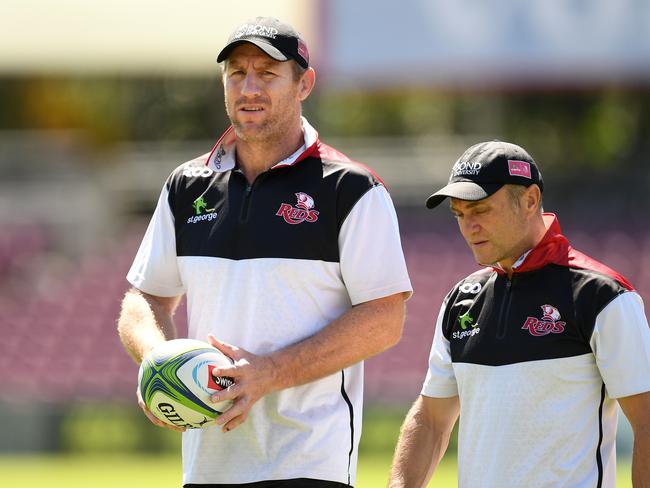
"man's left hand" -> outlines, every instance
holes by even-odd
[[[233,378],[234,382],[230,387],[211,396],[211,401],[216,403],[228,400],[233,400],[232,406],[216,419],[216,423],[222,426],[222,431],[227,432],[237,427],[245,421],[252,406],[262,397],[275,389],[277,371],[275,363],[270,357],[257,355],[227,343],[220,341],[210,334],[207,341],[233,360],[234,364],[230,366],[224,366],[216,368],[212,371],[214,377],[228,377]]]

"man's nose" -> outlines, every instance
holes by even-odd
[[[462,223],[463,229],[463,233],[466,235],[472,235],[476,233],[480,230],[480,226],[477,220],[470,216],[468,216],[463,219]]]
[[[255,96],[260,94],[260,88],[259,81],[255,73],[248,72],[245,77],[242,84],[242,94],[249,96]]]

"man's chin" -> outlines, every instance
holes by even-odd
[[[246,124],[235,122],[233,125],[236,136],[240,139],[248,142],[263,141],[268,139],[268,129],[267,124],[254,124],[246,123]]]
[[[481,265],[482,266],[493,266],[497,265],[497,261],[492,260],[484,256],[480,256],[476,254],[474,254],[474,258],[477,264]]]

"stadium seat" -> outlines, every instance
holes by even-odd
[[[125,240],[99,253],[81,258],[76,266],[34,269],[28,265],[32,260],[47,263],[48,243],[45,230],[27,226],[15,229],[0,236],[0,276],[3,292],[0,296],[0,390],[6,398],[36,398],[57,401],[81,399],[133,401],[138,367],[123,349],[116,332],[116,322],[122,296],[129,286],[125,277],[145,227],[141,225],[134,228]],[[423,219],[402,217],[400,222],[405,255],[415,293],[408,303],[407,317],[402,339],[398,345],[366,362],[366,396],[368,401],[395,402],[411,401],[418,393],[424,376],[439,305],[448,291],[457,281],[477,268],[468,249],[453,227],[432,226]],[[625,232],[618,230],[604,233],[605,238],[596,238],[590,230],[573,226],[569,236],[576,247],[603,261],[623,274],[635,285],[647,304],[650,299],[650,232]],[[186,307],[183,301],[176,315],[180,335],[186,332]],[[14,270],[24,270],[17,275]]]

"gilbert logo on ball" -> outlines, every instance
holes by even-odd
[[[230,406],[231,402],[227,401],[214,404],[208,399],[215,392],[229,387],[233,382],[231,378],[223,377],[213,378],[213,368],[232,364],[232,360],[206,342],[189,339],[176,339],[162,343],[147,354],[141,364],[138,378],[141,394],[146,405],[156,418],[170,425],[191,428],[200,428],[211,422]]]

